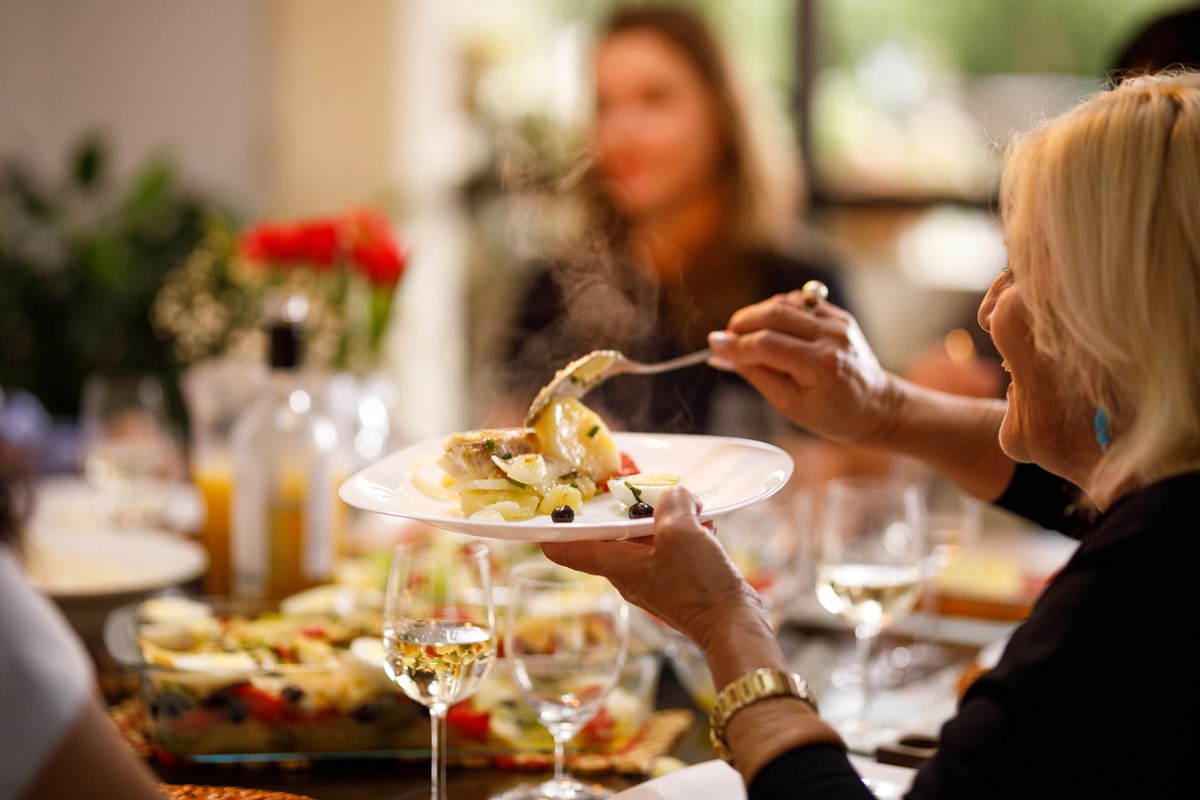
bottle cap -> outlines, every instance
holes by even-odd
[[[294,293],[284,296],[269,294],[266,299],[267,330],[269,341],[268,363],[272,368],[291,369],[300,365],[305,335],[304,323],[308,310],[308,303],[303,294]]]
[[[269,339],[269,364],[272,368],[283,369],[295,368],[300,364],[303,335],[303,328],[297,323],[291,323],[282,321],[272,322],[268,329]]]

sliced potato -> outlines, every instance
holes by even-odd
[[[520,518],[530,518],[535,512],[541,497],[533,491],[514,487],[509,490],[470,490],[461,492],[459,496],[464,514],[469,517],[477,511],[487,507],[496,507],[500,504],[511,504],[528,511],[528,515]],[[507,507],[495,508],[508,519],[514,519],[506,511],[513,513],[524,513],[519,511],[513,512]]]
[[[512,501],[499,501],[488,506],[480,511],[493,511],[499,513],[507,522],[518,521],[533,518],[536,514],[536,507],[532,507]]]
[[[538,506],[537,511],[541,514],[551,514],[554,509],[562,505],[568,505],[577,513],[581,512],[583,501],[580,490],[567,484],[558,484],[551,487]]]
[[[615,473],[620,466],[620,453],[609,429],[601,417],[576,398],[557,398],[539,417],[534,428],[545,453],[574,467],[595,481],[600,481]]]

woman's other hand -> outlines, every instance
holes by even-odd
[[[682,486],[664,492],[655,510],[654,535],[635,540],[560,542],[543,542],[542,551],[552,560],[574,570],[605,576],[629,601],[650,612],[697,643],[705,652],[737,619],[765,618],[761,600],[745,580],[715,536],[714,523],[699,521],[700,502]]]
[[[741,309],[731,317],[727,330],[711,333],[708,340],[716,358],[716,366],[737,372],[754,385],[779,412],[801,427],[834,439],[869,445],[878,440],[898,413],[902,395],[898,388],[896,377],[882,368],[852,314],[826,301],[809,310],[802,291],[793,291]]]

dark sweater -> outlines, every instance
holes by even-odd
[[[678,356],[706,347],[706,333],[724,328],[731,314],[744,305],[799,288],[812,278],[828,284],[831,302],[847,308],[847,298],[834,269],[773,251],[711,257],[694,286],[682,283],[666,289],[651,282],[623,262],[608,265],[607,269],[569,264],[546,265],[535,272],[516,315],[507,350],[506,372],[510,394],[531,397],[567,362],[594,349],[614,348],[637,360],[658,361]],[[762,397],[738,376],[702,365],[653,376],[619,377],[589,393],[587,401],[616,429],[681,433],[712,433],[759,436],[764,433],[762,420],[772,413]],[[714,291],[715,282],[728,282],[730,291]]]
[[[1191,795],[1191,760],[1199,743],[1200,702],[1194,689],[1197,668],[1190,655],[1198,635],[1188,611],[1195,599],[1191,590],[1200,558],[1200,473],[1189,473],[1164,480],[1124,497],[1077,532],[1081,543],[1067,564],[1048,584],[1026,620],[1016,628],[997,666],[975,680],[965,693],[956,716],[942,726],[937,754],[918,771],[908,798],[984,798],[1085,797],[1156,798]],[[816,798],[869,797],[843,754],[833,747],[800,748],[780,756],[758,774],[749,792],[752,800],[803,796]],[[1056,503],[1036,494],[1025,497],[1023,507],[1044,510]],[[1009,493],[1005,498],[1008,508],[1019,512],[1023,503]],[[1032,477],[1034,467],[1018,470],[1021,481]],[[1044,490],[1062,482],[1045,479]],[[810,781],[820,781],[818,790],[809,792]]]

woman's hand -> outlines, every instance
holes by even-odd
[[[754,385],[775,408],[795,424],[828,438],[920,459],[973,496],[990,501],[1000,496],[1011,480],[1016,465],[999,446],[998,432],[1007,407],[1004,400],[962,396],[919,385],[882,369],[853,316],[824,300],[814,309],[806,308],[804,293],[796,291],[743,308],[732,315],[728,329],[709,335],[715,366],[736,371]]]
[[[892,423],[900,401],[895,377],[882,368],[852,314],[825,301],[812,310],[806,307],[803,292],[795,291],[740,309],[730,318],[728,330],[710,334],[709,341],[719,366],[735,371],[756,387],[779,412],[801,427],[832,438],[860,444],[872,445]]]
[[[713,522],[702,523],[698,518],[699,501],[683,487],[675,487],[662,495],[655,509],[654,536],[633,540],[561,542],[544,542],[541,549],[550,559],[571,569],[607,577],[626,599],[646,610],[696,642],[706,652],[737,620],[765,618],[761,600],[745,580],[715,536]]]

